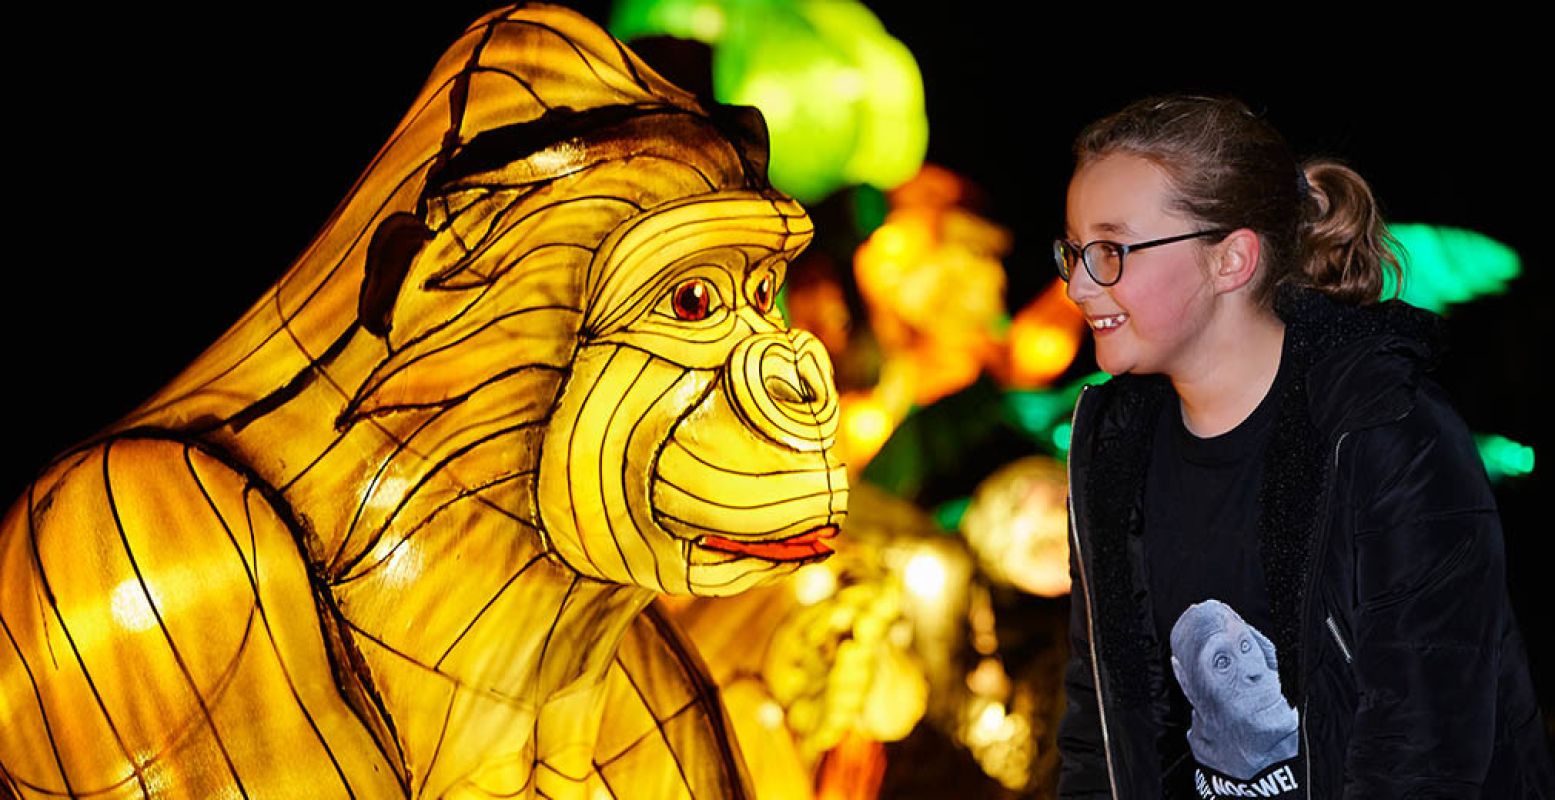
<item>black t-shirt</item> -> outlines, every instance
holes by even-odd
[[[1171,797],[1294,797],[1299,795],[1299,715],[1280,693],[1274,646],[1263,633],[1271,625],[1257,531],[1262,456],[1273,427],[1278,398],[1289,379],[1288,360],[1284,355],[1271,391],[1245,421],[1222,435],[1200,439],[1185,428],[1176,398],[1166,404],[1157,427],[1146,486],[1143,549],[1147,584],[1154,621],[1166,660],[1165,673],[1170,693],[1165,780]]]

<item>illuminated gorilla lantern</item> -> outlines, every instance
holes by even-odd
[[[313,244],[267,295],[175,381],[111,429],[54,461],[5,515],[0,542],[0,795],[120,797],[748,797],[741,759],[700,662],[650,602],[656,593],[732,594],[825,556],[846,508],[846,473],[832,452],[838,413],[829,360],[813,336],[788,330],[773,304],[787,265],[813,234],[803,209],[767,185],[763,125],[752,110],[702,107],[581,16],[557,7],[523,6],[480,19],[446,53],[408,114]]]

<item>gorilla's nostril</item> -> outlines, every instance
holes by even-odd
[[[768,376],[764,381],[764,385],[770,397],[779,402],[791,404],[811,404],[816,402],[821,395],[808,376],[798,376],[798,386],[784,378],[775,376]]]
[[[810,378],[806,376],[801,376],[800,381],[799,393],[801,402],[808,403],[812,403],[816,401],[820,395]]]
[[[811,392],[807,383],[801,380],[802,388],[796,389],[793,385],[779,377],[770,376],[765,379],[764,384],[767,392],[775,401],[787,403],[802,403],[807,402],[805,395]]]
[[[1247,676],[1248,681],[1251,683],[1256,683],[1260,681],[1262,676],[1260,673],[1252,673]]]

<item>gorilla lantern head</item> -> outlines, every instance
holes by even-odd
[[[824,557],[846,513],[846,470],[834,453],[838,407],[829,357],[813,335],[787,328],[774,303],[788,264],[811,239],[814,229],[802,208],[767,184],[765,129],[755,109],[703,109],[685,103],[639,102],[580,109],[556,106],[533,118],[479,133],[433,166],[413,224],[403,214],[378,226],[360,302],[363,326],[414,349],[438,325],[468,326],[457,319],[417,318],[418,294],[472,293],[467,309],[490,307],[469,318],[500,327],[560,373],[535,464],[532,518],[551,552],[583,576],[678,594],[730,595]],[[465,381],[479,385],[503,377],[501,372]]]
[[[787,329],[774,304],[788,263],[809,242],[813,229],[802,208],[765,184],[760,137],[748,127],[754,112],[722,119],[652,106],[611,106],[580,112],[564,109],[478,137],[437,174],[423,251],[444,267],[429,279],[444,286],[507,270],[518,239],[526,252],[573,245],[567,238],[583,232],[601,235],[566,295],[536,294],[496,316],[573,311],[569,362],[540,445],[536,496],[539,527],[553,553],[584,576],[674,593],[728,595],[822,557],[846,512],[846,475],[833,450],[839,413],[829,358],[813,335]],[[561,198],[536,195],[562,177],[586,187]],[[534,229],[515,237],[491,233],[515,217]]]
[[[616,227],[599,251],[586,282],[589,299],[577,355],[545,439],[539,473],[539,510],[555,553],[584,575],[677,593],[730,594],[830,554],[827,544],[846,512],[846,472],[833,453],[839,415],[830,362],[818,340],[807,332],[787,330],[772,304],[788,262],[810,234],[799,206],[769,193],[730,191],[668,203]]]

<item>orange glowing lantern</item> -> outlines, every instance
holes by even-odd
[[[886,763],[884,748],[880,742],[855,732],[850,732],[823,760],[818,781],[817,800],[875,800],[884,777]]]
[[[1065,293],[1066,284],[1056,280],[1016,315],[1007,334],[1009,372],[1005,383],[1014,388],[1031,388],[1048,385],[1072,364],[1082,342],[1084,330],[1083,316]]]
[[[914,405],[928,405],[973,383],[985,367],[1002,360],[999,332],[1004,320],[1004,271],[1000,259],[1010,246],[1009,232],[955,204],[964,202],[972,191],[963,179],[942,168],[926,165],[914,179],[890,193],[894,209],[855,254],[855,273],[882,356],[879,381],[868,399],[858,399],[852,404],[858,419],[850,425],[845,401],[844,427],[858,432],[850,442],[847,460],[852,468],[860,469],[886,439],[879,435],[879,414],[888,421],[885,437],[903,420]]]

